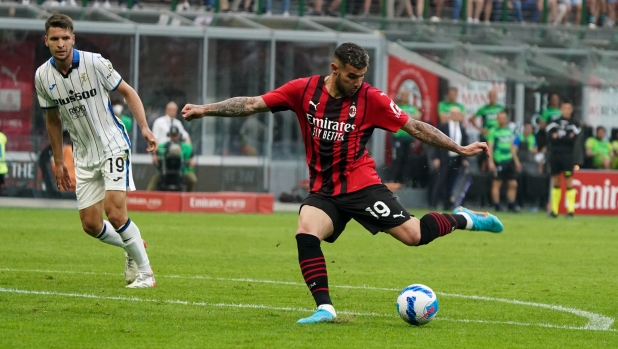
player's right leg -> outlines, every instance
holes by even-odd
[[[310,205],[303,205],[300,211],[296,236],[300,268],[304,279],[317,305],[317,309],[315,313],[309,317],[300,319],[297,323],[302,324],[310,324],[331,321],[336,318],[336,313],[331,301],[328,286],[328,279],[325,259],[320,246],[322,240],[326,239],[333,234],[333,222],[330,216],[321,209]]]
[[[110,222],[103,220],[103,200],[105,196],[104,186],[102,177],[93,170],[88,168],[76,167],[76,193],[80,218],[83,230],[91,236],[96,238],[105,243],[122,248],[124,244],[119,236]]]

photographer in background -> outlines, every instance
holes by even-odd
[[[153,163],[158,170],[152,177],[147,189],[148,191],[161,190],[162,183],[167,183],[165,176],[169,173],[171,175],[178,176],[178,181],[177,186],[180,190],[180,181],[184,182],[187,192],[193,192],[197,182],[197,178],[194,171],[195,165],[195,160],[192,145],[183,141],[181,138],[180,130],[176,127],[172,126],[167,135],[171,139],[167,142],[159,145],[157,153],[153,157]]]

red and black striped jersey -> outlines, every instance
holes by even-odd
[[[352,97],[334,98],[329,94],[324,83],[326,76],[314,76],[294,80],[261,96],[273,113],[290,109],[297,115],[302,133],[310,175],[310,192],[333,196],[357,191],[368,186],[382,183],[375,169],[375,162],[369,155],[366,145],[375,128],[379,128],[392,132],[399,130],[407,121],[408,117],[386,94],[365,82]]]

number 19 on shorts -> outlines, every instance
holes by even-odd
[[[364,210],[366,211],[376,218],[385,217],[389,217],[390,213],[391,212],[389,208],[385,203],[381,201],[378,201],[374,203],[373,207],[368,207]]]
[[[115,158],[110,158],[106,161],[107,163],[106,170],[110,170],[107,172],[110,174],[118,173],[120,174],[124,173],[125,169],[125,161],[124,156],[120,156]]]

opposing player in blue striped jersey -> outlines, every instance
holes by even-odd
[[[147,151],[155,151],[157,147],[156,139],[147,125],[144,108],[138,95],[121,77],[109,61],[98,54],[74,49],[75,36],[73,32],[73,21],[67,15],[57,14],[49,17],[45,24],[45,44],[49,47],[52,57],[37,69],[35,76],[35,87],[40,105],[46,112],[46,126],[54,156],[56,182],[59,188],[69,189],[70,179],[62,154],[62,124],[69,131],[74,147],[74,160],[76,168],[76,191],[81,222],[85,232],[101,241],[125,249],[125,278],[129,288],[145,288],[157,286],[139,229],[128,217],[126,206],[126,191],[135,189],[132,178],[130,144],[126,129],[113,112],[108,91],[117,91],[124,97],[136,120],[148,145]],[[104,211],[109,221],[103,220]]]

